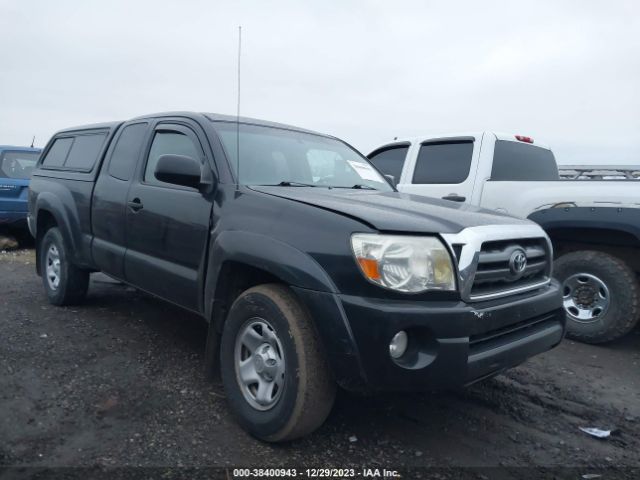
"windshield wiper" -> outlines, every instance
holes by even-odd
[[[379,190],[371,186],[364,184],[355,184],[355,185],[348,187],[344,186],[334,187],[335,188],[356,189],[371,190]]]
[[[261,186],[271,186],[292,187],[317,187],[317,185],[300,182],[292,181],[282,181],[276,184],[268,184],[258,185]]]
[[[270,186],[293,187],[324,187],[330,189],[335,188],[352,189],[375,190],[379,190],[375,188],[365,184],[356,184],[352,186],[345,186],[323,185],[293,181],[284,180],[276,184],[263,184],[257,186]]]

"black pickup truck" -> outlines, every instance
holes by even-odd
[[[48,143],[33,174],[29,196],[29,227],[37,242],[37,269],[50,302],[58,306],[81,301],[87,293],[90,273],[98,271],[201,315],[209,324],[205,361],[210,372],[219,367],[230,406],[239,422],[254,435],[267,441],[282,441],[305,435],[321,425],[332,406],[337,385],[353,391],[440,389],[465,385],[494,375],[558,344],[564,336],[565,320],[558,284],[551,279],[552,251],[547,235],[536,224],[467,206],[400,193],[355,149],[333,137],[270,122],[211,114],[171,113],[145,116],[125,122],[98,124],[58,131]]]

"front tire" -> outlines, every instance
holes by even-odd
[[[59,306],[77,304],[85,298],[89,283],[89,271],[78,268],[70,262],[71,256],[60,231],[57,227],[51,227],[44,235],[40,243],[39,257],[43,283],[48,299],[51,304]]]
[[[233,304],[223,329],[220,354],[222,379],[230,408],[241,426],[257,438],[272,442],[287,441],[307,435],[319,427],[329,414],[334,402],[336,387],[331,375],[315,329],[309,314],[290,289],[275,283],[251,288],[240,295]]]
[[[594,344],[608,342],[623,336],[633,329],[640,318],[640,287],[633,271],[620,259],[607,253],[596,251],[577,251],[562,256],[555,262],[554,275],[562,284],[565,310],[567,317],[567,336],[580,341]]]

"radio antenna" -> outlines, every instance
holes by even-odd
[[[30,148],[34,148],[35,138],[35,136],[33,136]]]
[[[236,123],[236,160],[237,164],[236,168],[237,182],[237,186],[239,189],[240,181],[240,148],[239,133],[240,113],[241,91],[241,43],[242,35],[241,26],[238,26],[238,47],[237,70],[237,100]]]

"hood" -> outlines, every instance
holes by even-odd
[[[530,224],[531,222],[465,204],[397,192],[385,192],[351,189],[300,187],[253,186],[249,189],[262,193],[288,199],[355,218],[381,231],[425,233],[457,233],[468,226]]]

